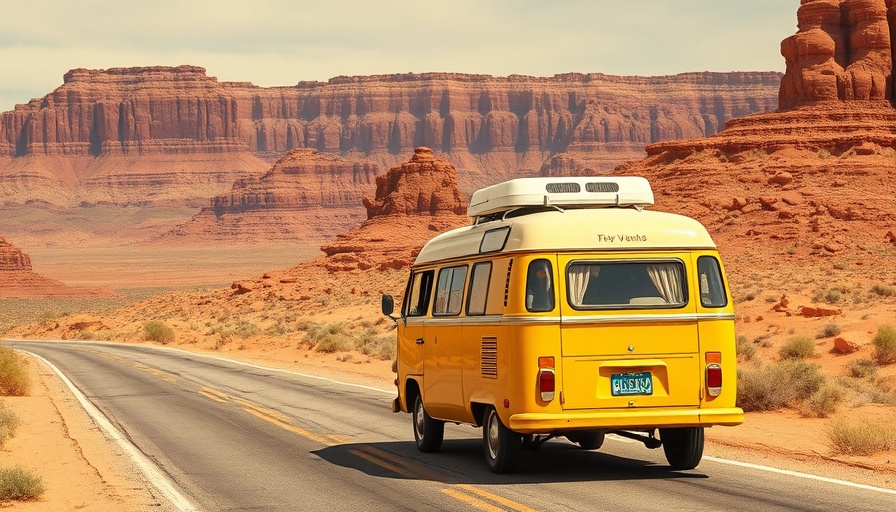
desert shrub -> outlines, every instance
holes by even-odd
[[[863,359],[861,360],[857,360],[848,365],[847,369],[849,370],[851,376],[857,378],[868,378],[873,377],[876,373],[877,367],[873,360]]]
[[[741,335],[736,337],[736,353],[740,361],[750,361],[755,357],[756,351],[754,344],[750,342],[746,336]]]
[[[804,359],[813,356],[815,352],[815,341],[807,336],[796,336],[788,339],[779,351],[779,356],[783,359]]]
[[[825,384],[809,397],[802,405],[800,409],[801,416],[810,417],[824,418],[834,414],[845,395],[844,390],[835,385]]]
[[[842,298],[842,293],[837,289],[832,288],[827,291],[824,296],[825,301],[833,304],[839,302]]]
[[[0,501],[14,500],[21,501],[27,501],[39,498],[46,491],[41,477],[32,474],[23,468],[16,467],[14,468],[6,468],[0,469]]]
[[[835,421],[828,427],[827,434],[830,445],[835,453],[854,455],[870,455],[878,452],[896,449],[896,428],[891,426],[864,422],[857,425],[850,425],[840,421]]]
[[[153,341],[165,344],[173,342],[175,338],[175,334],[173,330],[165,324],[159,321],[149,321],[144,326],[144,339],[148,341]]]
[[[310,323],[306,332],[306,342],[310,345],[317,351],[325,353],[330,353],[352,349],[354,345],[352,337],[348,331],[345,323],[327,324],[320,324]]]
[[[375,330],[369,329],[358,338],[358,348],[363,354],[375,357],[384,360],[394,359],[396,352],[396,339],[394,334],[388,334],[384,336],[376,334]]]
[[[0,346],[0,395],[5,396],[22,396],[27,395],[30,387],[30,380],[27,370],[27,360],[10,347]]]
[[[829,323],[824,326],[821,330],[817,336],[817,338],[828,338],[836,336],[840,334],[843,330],[837,324],[833,323]]]
[[[233,334],[242,339],[246,339],[262,332],[258,326],[251,322],[240,319],[233,327]]]
[[[890,297],[896,295],[896,288],[889,286],[880,284],[876,284],[871,287],[871,292],[883,297]]]
[[[7,408],[4,404],[0,403],[0,448],[2,448],[7,440],[15,435],[16,430],[20,424],[20,421],[17,415],[11,410]]]
[[[896,362],[896,329],[889,325],[884,325],[879,328],[877,333],[872,341],[875,346],[875,351],[874,358],[880,364],[890,364]]]
[[[738,370],[737,404],[746,411],[770,411],[796,404],[809,398],[821,388],[824,383],[824,378],[819,366],[796,359],[788,359],[767,365],[755,364],[749,367],[740,366]]]

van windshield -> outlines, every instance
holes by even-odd
[[[567,282],[568,302],[574,309],[682,307],[687,301],[687,288],[684,280],[683,264],[679,261],[632,261],[620,262],[576,261],[567,266],[566,275]]]

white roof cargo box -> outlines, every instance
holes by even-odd
[[[529,206],[547,206],[592,208],[605,207],[650,206],[654,204],[654,196],[649,183],[644,177],[588,177],[538,178],[523,178],[511,180],[478,190],[472,194],[467,216],[476,217],[489,215]]]

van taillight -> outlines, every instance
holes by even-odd
[[[555,394],[555,384],[554,361],[554,357],[538,357],[539,370],[538,379],[540,396],[543,401],[548,402],[553,401]]]
[[[705,354],[706,370],[706,383],[708,395],[712,397],[718,397],[721,393],[722,383],[721,352],[708,352]]]
[[[541,399],[546,402],[550,402],[554,399],[555,391],[555,375],[553,369],[540,369],[539,374],[539,388]]]

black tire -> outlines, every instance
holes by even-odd
[[[589,450],[595,450],[601,447],[605,439],[605,431],[592,431],[590,432],[582,432],[570,434],[566,436],[570,441],[579,445],[582,449]]]
[[[667,461],[674,470],[688,470],[696,468],[700,463],[704,447],[704,427],[689,427],[687,428],[678,428],[660,429],[660,436]]]
[[[495,409],[490,407],[486,410],[483,422],[483,442],[484,454],[489,467],[493,473],[502,474],[513,473],[516,468],[522,448],[522,436],[508,429],[501,421]]]
[[[429,416],[424,407],[421,395],[418,394],[415,399],[412,417],[416,446],[420,452],[429,453],[439,452],[444,436],[444,421],[436,420]]]

